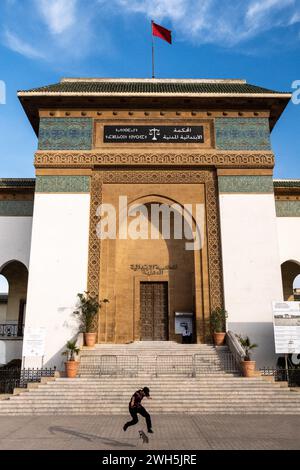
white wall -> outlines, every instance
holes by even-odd
[[[6,364],[12,360],[15,359],[21,359],[22,355],[22,347],[23,341],[18,339],[11,338],[11,339],[0,340],[0,365],[2,365]]]
[[[28,269],[29,265],[30,247],[31,239],[32,217],[8,217],[0,216],[0,270],[8,261],[15,260],[22,262]]]
[[[281,264],[287,261],[291,260],[296,261],[300,264],[300,217],[277,217],[277,226],[279,246],[280,260]]]
[[[89,214],[90,196],[86,194],[36,194],[35,196],[28,290],[26,314],[25,338],[28,327],[46,327],[46,353],[44,359],[44,365],[48,367],[56,365],[59,369],[63,368],[64,359],[61,355],[67,341],[73,337],[77,331],[72,313],[75,307],[77,293],[82,292],[87,288],[88,249],[89,231]],[[25,361],[25,367],[36,367],[41,366],[41,359],[27,357]]]
[[[228,323],[228,328],[234,332],[249,335],[251,340],[259,345],[252,357],[257,360],[258,367],[274,365],[276,361],[272,317],[272,300],[282,300],[282,288],[274,196],[273,194],[221,194],[220,200],[221,235],[225,299],[225,305],[229,314]]]

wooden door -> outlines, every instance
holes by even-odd
[[[147,341],[164,341],[168,340],[168,282],[141,282],[140,287],[141,322],[141,340]]]

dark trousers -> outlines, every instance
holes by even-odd
[[[137,407],[130,407],[129,405],[129,412],[132,418],[132,420],[127,422],[125,426],[127,427],[132,426],[138,423],[138,414],[142,415],[146,420],[147,428],[148,432],[152,427],[151,419],[150,415],[143,406]]]

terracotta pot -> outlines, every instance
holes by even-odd
[[[65,366],[66,376],[69,378],[76,378],[78,370],[79,364],[79,362],[74,360],[75,361],[69,361],[65,362]]]
[[[90,347],[94,347],[96,342],[96,338],[97,334],[95,333],[84,333],[84,341],[85,345]]]
[[[245,377],[255,377],[256,361],[241,361],[242,369],[244,378]]]
[[[224,344],[224,342],[226,334],[225,332],[213,332],[214,342],[216,346],[220,346]]]

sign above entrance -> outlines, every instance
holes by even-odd
[[[203,126],[104,126],[104,130],[103,139],[104,143],[180,143],[204,143],[204,135]]]
[[[148,275],[160,275],[164,274],[164,271],[168,271],[175,270],[177,269],[177,265],[173,265],[169,266],[170,265],[164,266],[160,266],[156,264],[152,265],[151,265],[132,264],[134,265],[130,265],[130,269],[134,271],[141,271],[143,274]]]
[[[282,353],[286,354],[291,353],[300,353],[300,302],[291,301],[289,302],[273,302],[274,331],[276,353]]]

